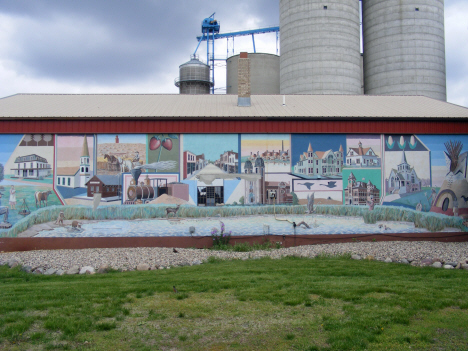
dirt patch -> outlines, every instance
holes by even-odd
[[[148,203],[153,204],[170,204],[183,205],[188,203],[188,202],[182,199],[165,194],[163,194],[154,200]]]

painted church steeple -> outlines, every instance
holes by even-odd
[[[80,187],[85,187],[88,180],[89,180],[90,176],[90,161],[89,150],[87,141],[87,137],[85,134],[84,138],[81,155],[80,158]]]

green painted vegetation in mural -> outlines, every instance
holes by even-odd
[[[365,224],[374,224],[380,221],[398,221],[414,223],[414,227],[424,228],[435,232],[440,231],[447,227],[457,228],[464,232],[468,231],[468,229],[463,223],[463,219],[459,217],[447,216],[435,213],[425,213],[400,207],[388,206],[376,206],[373,211],[369,211],[366,207],[358,206],[324,206],[315,206],[315,213],[325,215],[340,216],[363,217]]]
[[[13,229],[17,226],[15,225],[25,220],[24,216],[19,213],[24,207],[34,215],[34,213],[42,208],[47,212],[50,206],[56,208],[57,205],[61,205],[60,201],[53,191],[48,187],[15,185],[16,197],[16,205],[14,209],[10,208],[9,211],[8,221],[13,225]],[[42,192],[46,193],[51,191],[47,197],[47,207],[44,208],[45,204],[44,202],[36,204],[35,194],[38,192]],[[0,200],[0,205],[5,206],[11,206],[9,203],[9,192],[10,186],[5,186],[3,197]],[[6,229],[0,229],[0,236],[4,236],[9,231]],[[18,228],[23,227],[19,224]]]
[[[279,260],[263,259],[240,261],[224,261],[212,258],[202,265],[146,272],[131,272],[94,275],[48,276],[27,274],[16,268],[0,267],[0,347],[4,350],[49,349],[142,350],[166,349],[189,350],[224,349],[249,350],[302,350],[339,351],[354,350],[466,350],[468,346],[466,327],[468,323],[468,304],[466,271],[416,267],[372,261],[356,261],[343,257],[319,257],[312,259],[290,257]],[[178,293],[173,292],[173,286],[177,287]]]

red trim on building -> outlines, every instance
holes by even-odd
[[[191,119],[153,120],[130,119],[120,120],[19,120],[2,120],[0,124],[2,133],[16,133],[20,134],[31,133],[70,134],[95,133],[182,133],[317,133],[360,134],[393,134],[397,133],[410,134],[468,134],[468,124],[466,120],[441,119],[437,120],[356,120],[352,121],[336,120],[304,120],[300,119],[282,120],[277,119],[257,120],[237,120],[232,118],[221,120],[210,119],[196,120]]]

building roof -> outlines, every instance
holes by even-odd
[[[57,167],[56,171],[56,175],[61,176],[74,176],[80,169],[80,167],[79,166],[75,166],[73,167]]]
[[[357,155],[362,156],[367,154],[367,153],[371,148],[372,147],[362,148],[363,147],[354,148],[350,147],[349,150],[353,150]]]
[[[87,137],[85,134],[82,147],[81,156],[82,157],[89,157],[89,150],[87,141]]]
[[[91,181],[95,181],[96,178],[100,180],[103,184],[104,185],[120,185],[120,182],[119,175],[95,175],[91,178],[86,183],[87,186]]]
[[[30,155],[19,156],[15,159],[15,163],[25,162],[36,161],[44,163],[47,163],[47,159],[42,157],[35,154],[28,154]]]
[[[0,119],[36,118],[47,119],[72,119],[81,118],[98,119],[139,118],[251,118],[309,118],[320,119],[333,117],[346,119],[405,118],[468,118],[468,108],[463,107],[422,96],[383,96],[361,95],[288,95],[284,98],[287,105],[283,106],[283,95],[252,95],[250,107],[237,107],[237,95],[200,95],[124,94],[19,94],[0,99]]]

